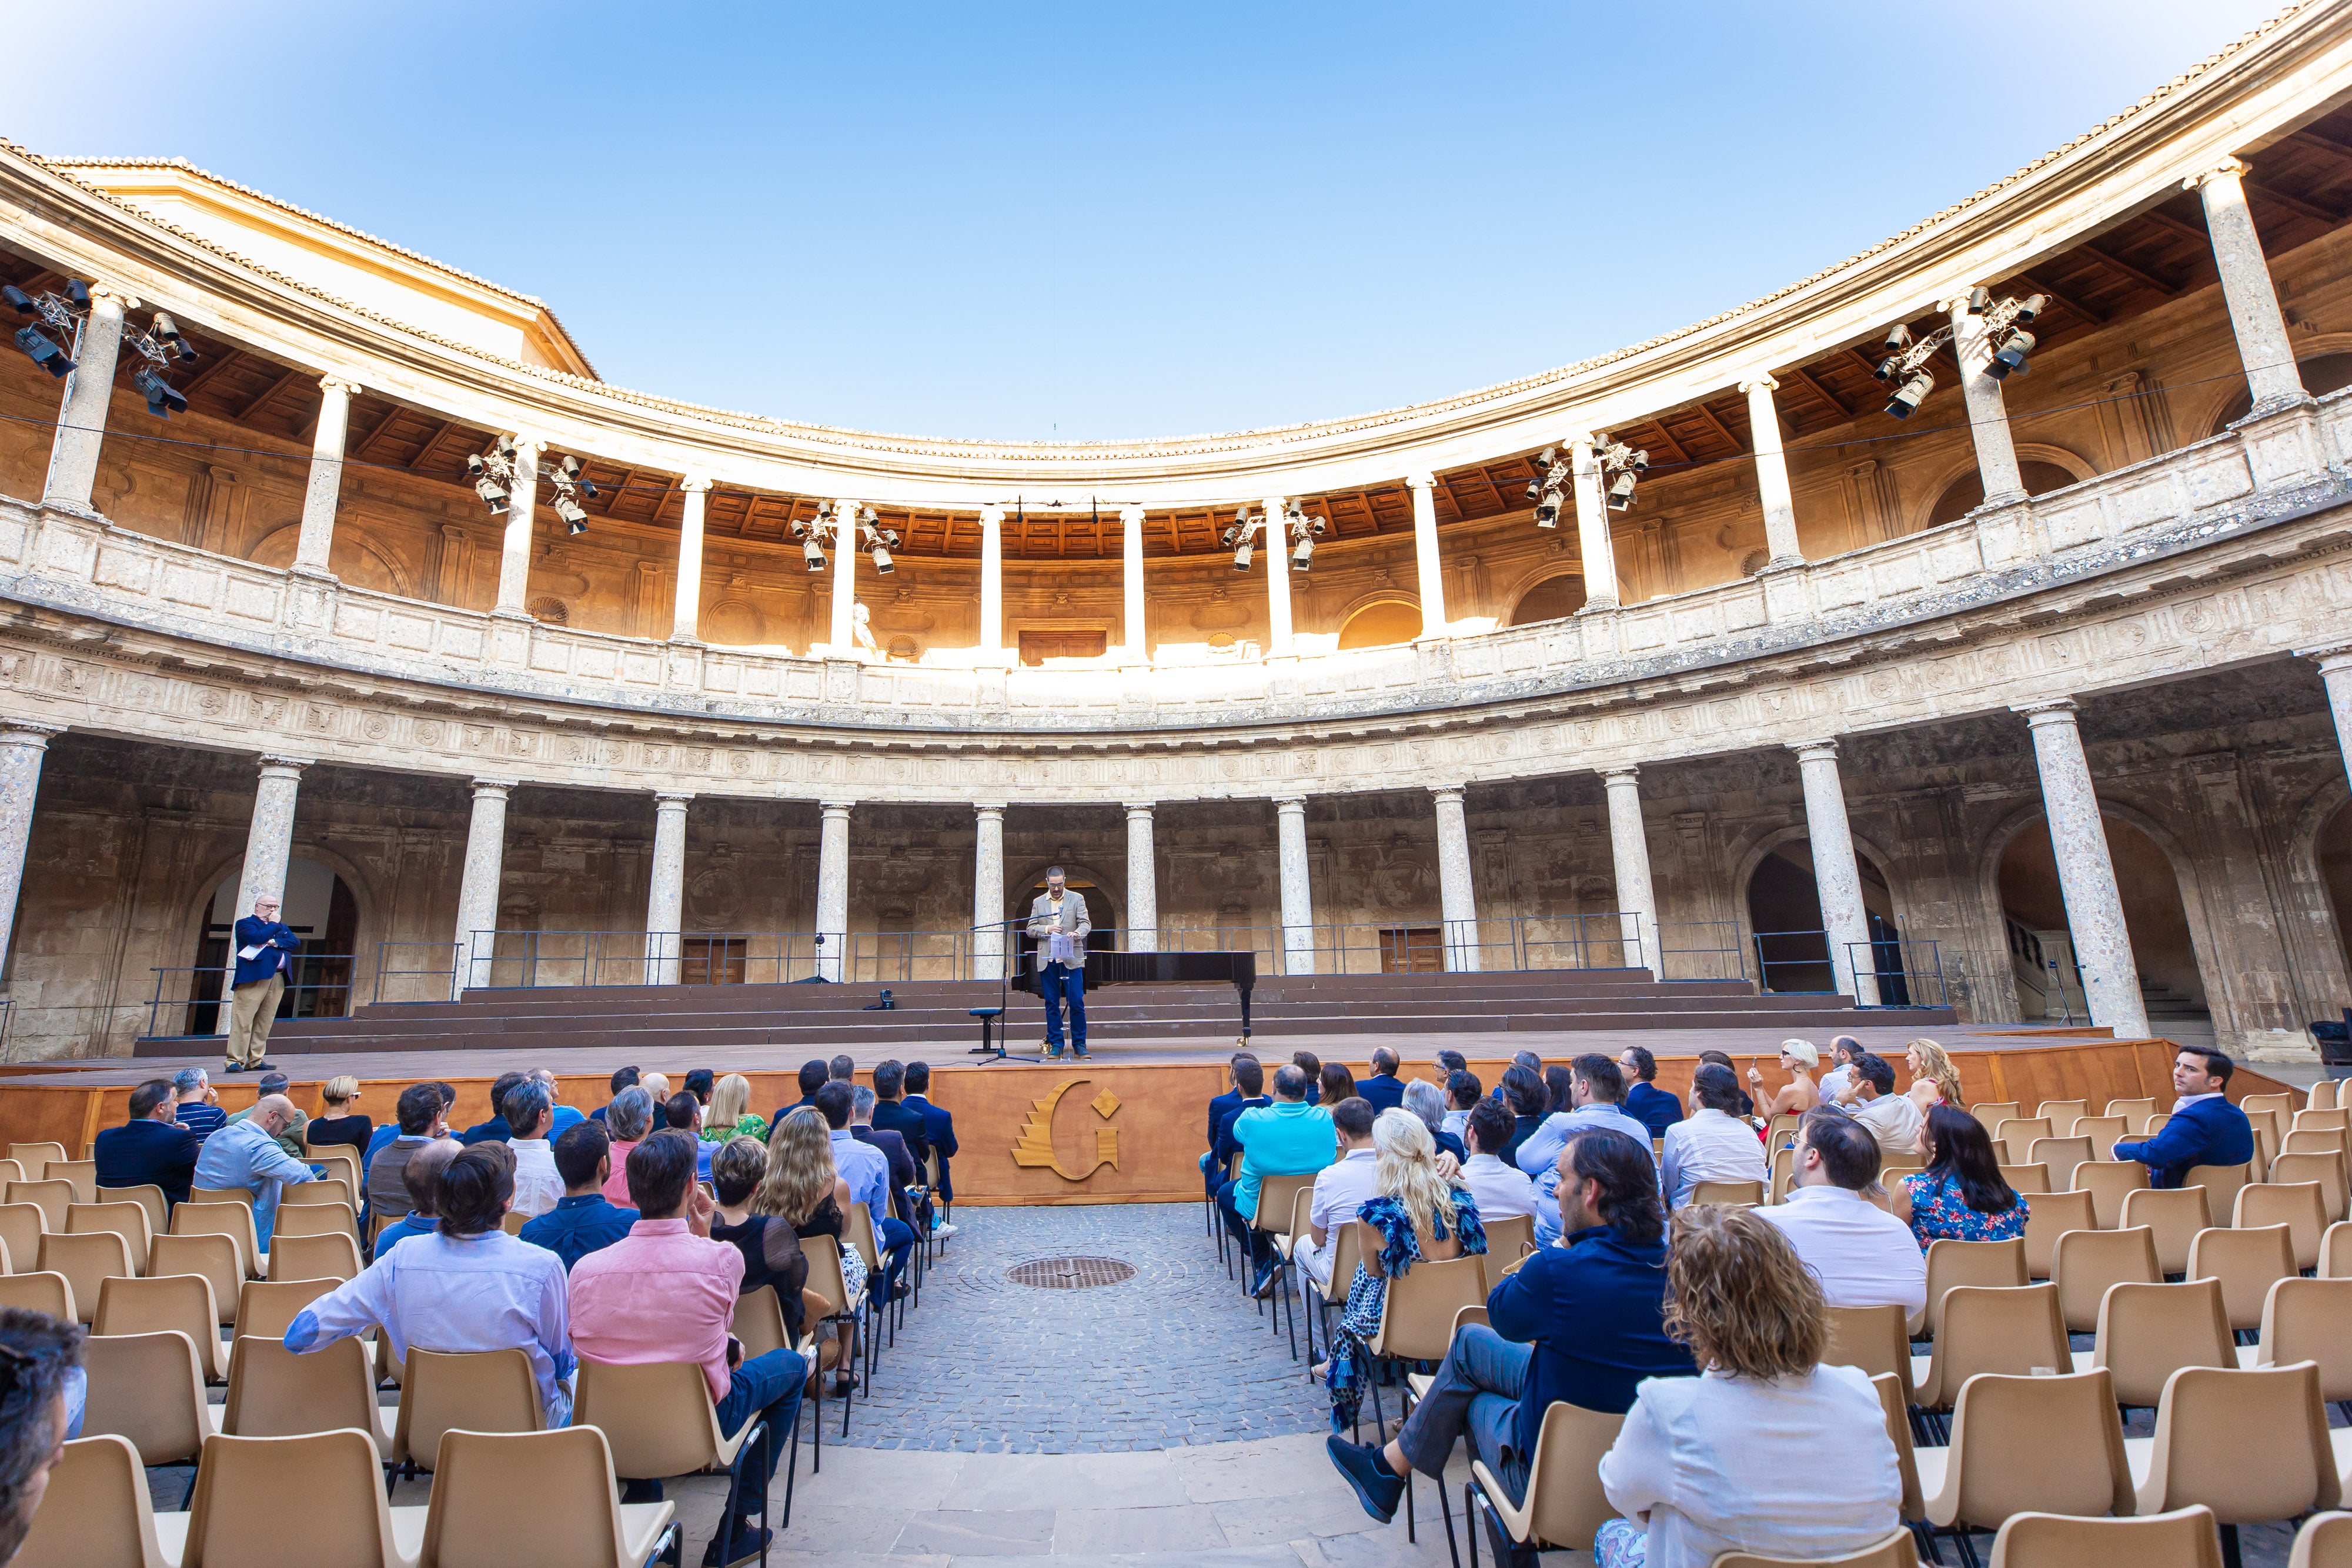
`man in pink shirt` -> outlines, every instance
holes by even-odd
[[[714,1205],[696,1186],[697,1151],[692,1135],[672,1129],[653,1134],[626,1155],[628,1194],[640,1217],[625,1238],[577,1261],[569,1279],[568,1300],[573,1346],[581,1360],[614,1364],[694,1362],[703,1368],[721,1430],[731,1435],[756,1416],[768,1427],[762,1451],[745,1467],[744,1481],[703,1559],[706,1568],[734,1564],[760,1555],[772,1533],[750,1516],[765,1517],[765,1494],[793,1428],[809,1368],[802,1356],[783,1348],[747,1360],[729,1330],[745,1267],[739,1249],[708,1239]],[[658,1483],[632,1478],[630,1500],[658,1500]],[[756,1510],[749,1494],[755,1477],[761,1490]]]

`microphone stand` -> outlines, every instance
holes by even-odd
[[[1004,1041],[1004,1032],[1008,1023],[1010,978],[1011,968],[1020,950],[1013,921],[1003,922],[1004,950],[1000,956],[1000,1004],[993,1019],[982,1017],[983,1042],[968,1053],[982,1058],[978,1066],[1010,1061],[1042,1062],[1043,1057],[1015,1057],[1008,1055]],[[989,1036],[991,1022],[994,1024],[994,1043],[991,1045]]]

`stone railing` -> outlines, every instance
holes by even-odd
[[[2031,500],[1980,511],[1948,525],[1753,578],[1536,625],[1396,646],[1217,664],[1087,669],[949,668],[825,659],[601,634],[406,599],[243,561],[128,530],[99,517],[0,498],[0,596],[103,622],[374,677],[690,718],[827,725],[888,733],[1177,729],[1421,714],[1692,672],[1921,624],[2201,547],[2347,498],[2339,454],[2352,450],[2352,390]]]

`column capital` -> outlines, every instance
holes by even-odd
[[[1150,818],[1155,810],[1157,802],[1124,802],[1124,810],[1129,819],[1139,817]]]
[[[100,282],[92,284],[89,290],[93,302],[105,302],[119,312],[142,308],[142,301],[120,285]]]
[[[2042,702],[2011,705],[2011,710],[2027,717],[2032,727],[2062,726],[2072,727],[2076,726],[2077,705],[2072,698],[2060,698]]]
[[[68,727],[26,721],[0,721],[0,745],[27,746],[45,748],[51,738],[67,732]]]
[[[684,492],[690,494],[706,494],[711,489],[713,481],[708,475],[690,473],[682,477],[679,487]]]
[[[1452,803],[1459,804],[1463,801],[1466,785],[1429,786],[1429,791],[1437,804]]]
[[[1307,798],[1304,794],[1294,793],[1272,797],[1272,802],[1279,812],[1297,811],[1303,813]]]
[[[845,819],[851,814],[856,804],[854,800],[823,800],[819,802],[821,813],[824,817]]]
[[[1007,808],[1006,802],[974,802],[972,807],[978,819],[995,819],[1001,821]]]
[[[1410,488],[1423,490],[1433,489],[1435,483],[1434,472],[1427,471],[1421,471],[1407,475],[1405,482]]]
[[[1768,393],[1779,391],[1781,384],[1768,371],[1759,369],[1748,373],[1738,384],[1738,390],[1744,394],[1751,394],[1759,390]]]
[[[1787,743],[1789,749],[1795,753],[1801,763],[1826,760],[1834,762],[1838,755],[1838,741],[1833,737],[1806,741]]]
[[[1638,777],[1641,769],[1638,765],[1628,764],[1621,767],[1601,769],[1601,776],[1606,785],[1612,787],[1622,784],[1632,785]]]
[[[988,504],[981,507],[979,513],[980,519],[983,527],[992,527],[1000,526],[1005,516],[1006,508],[998,504]]]
[[[2179,188],[2184,191],[2201,191],[2206,185],[2218,180],[2240,181],[2250,172],[2250,166],[2234,156],[2228,156],[2207,169],[2185,178]]]
[[[2337,670],[2352,668],[2352,640],[2314,647],[2294,650],[2295,656],[2311,660],[2318,664],[2323,673],[2331,673]]]
[[[262,777],[299,777],[303,770],[315,764],[316,758],[295,757],[271,753],[262,753],[258,758],[258,769]]]
[[[1132,505],[1120,507],[1118,515],[1123,525],[1130,528],[1140,528],[1146,520],[1147,508],[1140,505]]]
[[[684,812],[695,796],[694,790],[656,790],[654,798],[657,812],[676,811]]]
[[[364,388],[356,382],[338,375],[331,374],[321,378],[318,384],[323,392],[331,395],[339,392],[347,397],[358,395],[364,392]]]
[[[520,783],[520,779],[485,777],[475,777],[470,781],[474,798],[494,798],[503,800]]]
[[[549,443],[544,439],[526,433],[516,432],[509,434],[508,439],[511,441],[519,454],[529,454],[534,457],[547,450]]]

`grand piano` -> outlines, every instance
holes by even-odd
[[[1089,993],[1102,986],[1132,982],[1230,982],[1236,988],[1241,1013],[1240,1039],[1245,1042],[1251,1034],[1251,1001],[1255,980],[1255,954],[1250,951],[1139,952],[1088,949],[1085,965],[1085,985]],[[1024,941],[1013,987],[1033,995],[1041,994],[1034,946]]]

